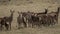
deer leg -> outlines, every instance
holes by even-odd
[[[1,29],[1,23],[0,25],[0,31]]]
[[[24,27],[27,27],[27,23],[26,22],[28,21],[23,20]]]
[[[21,23],[18,23],[18,29],[20,29],[21,25]]]
[[[6,27],[7,31],[9,27],[9,26],[8,24]]]
[[[27,26],[26,22],[23,22],[25,28],[26,26],[27,28]]]
[[[1,26],[1,32],[3,28],[3,27],[2,23]]]
[[[26,26],[27,28],[28,26],[28,21],[27,19]]]
[[[32,22],[32,28],[34,28],[35,24],[36,23]]]
[[[9,26],[9,24],[5,23],[6,30],[8,30]]]
[[[27,24],[28,22],[28,27],[31,27],[31,19],[32,18],[28,19]]]
[[[11,31],[11,21],[9,25],[10,29]]]

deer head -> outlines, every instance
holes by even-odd
[[[58,12],[59,14],[60,8],[59,6],[57,10]]]
[[[12,14],[16,11],[13,10],[10,10],[11,15],[14,15]]]
[[[49,9],[45,9],[45,14],[47,14],[48,10]]]
[[[11,15],[9,16],[12,17],[13,17],[13,15],[15,11],[14,10],[10,10]]]
[[[20,12],[18,11],[19,16],[22,16],[22,12]]]

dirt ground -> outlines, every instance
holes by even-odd
[[[17,0],[13,1],[15,0],[10,1],[12,2],[6,2],[2,4],[0,2],[0,18],[5,16],[9,17],[11,13],[9,11],[10,9],[15,11],[14,15],[13,18],[14,16],[12,23],[12,30],[10,31],[0,31],[0,34],[60,34],[60,16],[59,14],[59,19],[58,24],[53,27],[48,27],[36,28],[29,28],[17,29],[17,21],[18,13],[17,12],[19,11],[22,12],[20,11],[25,12],[29,11],[34,12],[44,12],[44,9],[47,8],[48,8],[48,13],[52,11],[57,11],[57,7],[60,6],[60,4],[56,2],[52,1],[49,0],[49,2],[46,0],[47,1],[41,0],[36,0],[38,1],[34,0],[26,0],[28,1],[24,0],[25,1],[21,0],[15,1]],[[20,1],[20,2],[19,3],[19,1]],[[33,1],[33,2],[32,3],[32,1]],[[30,4],[30,2],[31,2],[31,3]],[[4,6],[4,4],[5,4],[5,5]]]

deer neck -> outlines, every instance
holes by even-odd
[[[20,17],[22,17],[22,14],[20,14]]]
[[[58,14],[59,16],[60,8],[58,8],[57,12],[57,16]]]
[[[11,20],[13,18],[13,14],[11,14],[10,16]]]

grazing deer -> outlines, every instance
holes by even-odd
[[[6,21],[9,25],[10,31],[11,29],[11,23],[13,19],[13,15],[15,11],[10,10],[11,14],[9,17],[5,16],[6,17]]]

